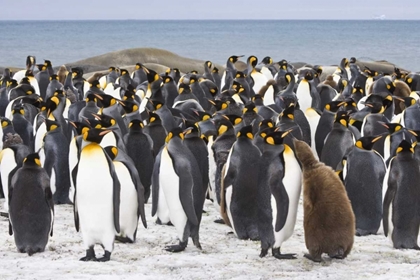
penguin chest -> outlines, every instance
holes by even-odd
[[[169,211],[171,221],[177,229],[179,236],[183,236],[183,231],[188,220],[185,212],[182,206],[180,199],[180,188],[179,184],[180,180],[178,176],[175,171],[175,164],[169,154],[167,147],[164,147],[162,151],[161,157],[161,161],[159,177],[160,187],[163,191]]]
[[[119,180],[121,188],[120,193],[120,234],[133,234],[137,226],[138,219],[137,214],[138,207],[137,192],[130,173],[126,166],[122,162],[114,161],[115,170]]]
[[[95,144],[88,144],[82,151],[80,157],[78,171],[76,181],[76,200],[82,231],[87,231],[102,236],[102,231],[107,230],[111,230],[115,231],[113,220],[113,179],[110,172],[110,167],[104,152],[100,146]]]
[[[6,148],[0,152],[0,171],[1,181],[5,198],[4,209],[7,213],[9,207],[8,202],[9,179],[9,175],[12,170],[17,166],[15,159],[15,156],[13,150],[9,148]]]
[[[310,94],[310,87],[309,83],[305,80],[302,80],[299,84],[296,95],[297,96],[300,107],[300,109],[304,112],[309,108],[311,107],[312,102],[312,98]]]

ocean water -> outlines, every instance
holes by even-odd
[[[118,50],[141,47],[151,47],[165,49],[186,57],[212,61],[223,65],[230,55],[256,55],[260,60],[266,56],[270,56],[276,61],[283,59],[293,62],[304,62],[323,65],[338,64],[343,57],[354,57],[366,60],[387,60],[403,68],[414,71],[420,71],[420,37],[417,32],[420,28],[420,21],[356,20],[193,20],[135,20],[107,21],[0,21],[0,66],[25,67],[26,55],[35,55],[38,61],[49,58],[55,66]]]

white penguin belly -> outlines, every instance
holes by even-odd
[[[309,108],[311,108],[312,102],[312,98],[310,94],[310,88],[309,84],[306,80],[302,80],[299,84],[297,90],[296,96],[297,96],[300,107],[300,109],[304,112]]]
[[[104,245],[106,250],[112,250],[112,246],[116,232],[113,217],[114,213],[113,204],[113,181],[110,173],[108,172],[109,166],[103,150],[98,145],[90,144],[82,150],[80,158],[76,183],[76,200],[80,224],[85,246],[90,246],[99,243]]]
[[[233,187],[234,186],[230,185],[228,186],[224,186],[225,195],[225,199],[226,211],[231,225],[235,235],[237,236],[237,231],[236,233],[234,222],[231,211],[231,204],[233,192]],[[235,144],[234,144],[230,151],[227,159],[226,164],[222,170],[226,171],[221,175],[222,180],[224,180],[226,174],[228,174],[230,163],[231,156],[234,149]]]
[[[1,181],[5,198],[4,204],[3,209],[4,207],[5,212],[8,212],[8,203],[9,205],[8,197],[8,193],[9,187],[8,180],[10,172],[17,166],[13,150],[9,148],[6,148],[0,152],[0,169]]]
[[[122,162],[114,161],[115,170],[117,174],[121,186],[120,199],[120,236],[129,238],[134,241],[134,233],[137,228],[138,220],[137,214],[138,206],[137,193],[129,171],[126,166]]]
[[[183,208],[180,200],[179,185],[179,178],[174,169],[173,163],[170,157],[166,146],[162,151],[161,160],[160,172],[159,177],[160,188],[162,188],[165,195],[166,201],[169,209],[170,219],[172,223],[175,227],[177,231],[180,240],[183,238],[185,227],[187,223],[188,219]]]
[[[72,174],[73,169],[74,169],[78,162],[78,150],[76,144],[76,138],[73,138],[70,144],[69,149],[69,165],[70,177],[70,181],[69,198],[71,202],[74,202],[74,193],[75,189]]]
[[[285,165],[285,172],[284,176],[283,181],[284,186],[289,197],[289,202],[288,213],[285,224],[282,229],[278,233],[274,229],[275,240],[274,248],[278,248],[281,247],[282,243],[291,237],[293,233],[296,222],[297,213],[302,183],[302,172],[300,167],[295,157],[293,152],[290,147],[285,147],[284,157]],[[275,227],[275,221],[274,209],[276,209],[276,216],[277,214],[276,204],[274,197],[272,197],[271,201],[273,212],[273,230]]]
[[[114,146],[118,147],[117,142],[116,135],[115,137],[114,132],[110,132],[112,133],[107,133],[103,138],[100,144],[100,146],[104,148],[108,146]]]
[[[34,145],[34,151],[36,152],[43,147],[43,140],[47,131],[45,122],[43,122],[39,127],[37,131],[36,130]]]
[[[316,149],[315,138],[316,130],[320,119],[320,115],[319,115],[312,109],[307,109],[305,112],[305,116],[307,119],[309,123],[311,132],[311,148],[316,159],[319,159],[318,156]]]
[[[256,94],[258,94],[261,88],[266,85],[266,84],[268,80],[262,73],[258,72],[253,72],[252,74],[251,72],[251,76],[254,80],[254,84],[253,89]]]

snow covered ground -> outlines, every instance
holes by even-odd
[[[394,250],[390,241],[381,234],[367,237],[355,237],[355,243],[351,253],[346,260],[332,260],[325,256],[325,261],[319,264],[310,261],[302,256],[306,251],[303,228],[303,216],[301,204],[294,235],[283,245],[282,253],[297,253],[297,260],[278,260],[270,255],[264,258],[259,258],[260,246],[259,242],[238,240],[227,226],[214,223],[217,215],[210,202],[206,202],[200,233],[202,251],[195,248],[191,240],[186,250],[180,253],[169,253],[163,250],[163,246],[176,243],[176,233],[173,227],[156,225],[150,214],[152,205],[147,203],[146,210],[148,221],[148,230],[139,225],[136,244],[115,243],[114,251],[109,262],[101,263],[79,261],[85,254],[81,234],[76,232],[74,227],[72,206],[57,206],[53,237],[49,241],[45,252],[31,256],[17,252],[13,237],[8,235],[8,221],[5,217],[0,217],[0,279],[170,279],[283,279],[420,279],[420,252],[413,250]],[[104,253],[100,246],[95,246],[97,257]]]

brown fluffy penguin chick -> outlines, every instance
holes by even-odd
[[[337,89],[337,83],[333,80],[333,76],[332,75],[328,75],[324,81],[323,80],[323,84],[330,85],[332,88]]]
[[[68,73],[67,69],[66,69],[65,65],[61,65],[57,73],[58,79],[59,77],[59,82],[62,84],[66,83],[65,82],[66,77]]]
[[[303,255],[309,259],[316,262],[322,262],[322,253],[326,253],[332,258],[343,259],[350,253],[354,241],[355,229],[355,217],[343,183],[333,169],[318,161],[314,156],[310,147],[305,142],[294,139],[294,144],[297,157],[301,163],[303,168],[303,189],[304,225],[305,241],[309,254]]]
[[[267,81],[266,85],[262,86],[258,93],[258,95],[262,95],[260,96],[264,97],[266,92],[270,86],[272,86],[276,85],[277,82],[275,80],[271,79],[272,80]]]

